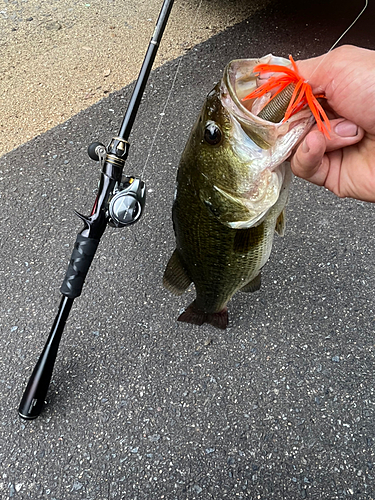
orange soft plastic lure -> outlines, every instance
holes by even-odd
[[[261,85],[244,98],[244,100],[258,98],[270,91],[276,89],[275,93],[270,100],[271,100],[290,84],[294,84],[295,86],[291,99],[285,114],[284,121],[288,120],[291,116],[299,111],[306,105],[308,105],[316,121],[319,130],[328,138],[330,138],[330,133],[331,128],[329,119],[317,99],[326,97],[322,94],[316,95],[313,94],[310,84],[299,74],[297,66],[291,55],[289,57],[293,69],[281,65],[261,64],[255,66],[252,72],[267,73],[283,73],[283,75],[275,76],[271,76],[265,83]]]

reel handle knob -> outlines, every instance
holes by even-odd
[[[87,151],[90,158],[95,161],[99,161],[100,160],[100,156],[98,154],[97,148],[103,148],[105,152],[106,150],[106,149],[104,145],[102,143],[98,142],[93,142],[88,146],[88,150]]]

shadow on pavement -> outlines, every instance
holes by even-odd
[[[183,59],[153,149],[149,150],[179,62],[174,60],[153,72],[132,134],[128,173],[143,174],[148,186],[147,211],[140,224],[121,231],[107,230],[81,296],[76,302],[64,335],[45,411],[36,422],[20,422],[16,411],[24,386],[48,334],[60,298],[58,292],[80,223],[72,215],[73,207],[86,214],[92,207],[99,169],[86,157],[86,146],[93,140],[107,141],[116,133],[131,90],[131,85],[2,158],[2,206],[0,282],[4,293],[0,311],[1,387],[0,406],[3,414],[0,436],[0,453],[3,475],[0,487],[3,498],[113,499],[336,498],[371,499],[374,493],[374,312],[373,205],[350,200],[340,200],[323,190],[295,180],[287,213],[288,223],[285,238],[276,240],[272,256],[265,269],[262,290],[251,297],[236,296],[230,304],[231,324],[227,332],[175,323],[179,310],[191,302],[189,294],[176,299],[161,288],[162,273],[175,243],[170,215],[177,163],[192,124],[206,95],[231,59],[273,54],[308,58],[326,51],[353,17],[341,9],[336,17],[326,17],[323,1],[317,21],[305,9],[291,10],[288,4],[274,5],[189,51]],[[375,49],[371,18],[364,18],[344,41]]]

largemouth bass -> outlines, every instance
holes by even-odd
[[[182,155],[177,175],[177,185],[172,214],[176,243],[176,248],[166,267],[163,280],[164,287],[179,296],[194,282],[196,290],[196,299],[177,320],[199,325],[207,323],[224,330],[228,323],[227,303],[237,291],[251,292],[260,289],[261,269],[270,257],[275,229],[282,236],[285,226],[285,208],[291,175],[290,166],[286,161],[292,150],[308,131],[314,121],[310,109],[300,110],[285,122],[272,123],[273,113],[279,114],[281,105],[276,105],[276,111],[270,110],[264,119],[254,114],[255,106],[261,110],[271,95],[264,96],[260,99],[245,99],[257,86],[257,75],[253,71],[254,66],[260,63],[290,66],[289,60],[270,55],[260,59],[235,60],[227,65],[222,79],[208,95],[198,119],[192,130]],[[287,104],[278,120],[282,120]]]

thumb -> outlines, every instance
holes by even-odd
[[[355,144],[362,140],[364,135],[364,131],[354,123],[342,118],[331,120],[331,127],[330,138],[328,139],[314,127],[297,149],[291,161],[291,164],[294,174],[318,185],[324,185],[327,177],[330,166],[330,162],[328,156],[324,153],[330,153]]]
[[[328,172],[328,166],[325,167],[323,159],[326,149],[326,141],[322,133],[317,130],[313,130],[306,136],[304,140],[297,149],[291,160],[291,166],[293,173],[297,176],[319,185],[324,185]]]

